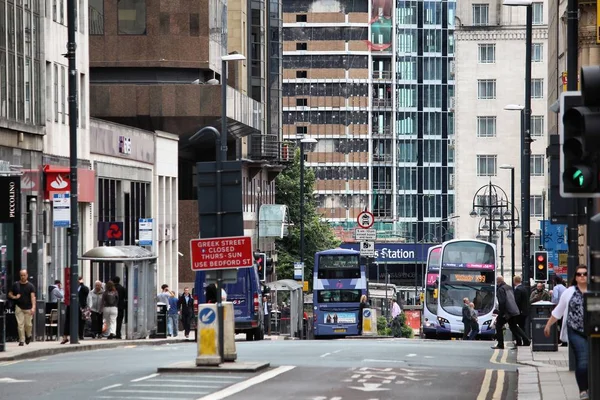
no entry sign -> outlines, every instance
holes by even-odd
[[[204,239],[193,239],[190,241],[191,261],[191,269],[195,271],[227,269],[252,267],[254,262],[253,258],[252,243],[251,237],[243,237],[228,237]]]

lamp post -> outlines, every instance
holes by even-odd
[[[516,242],[514,237],[515,229],[515,225],[513,221],[511,221],[510,229],[511,239],[511,277],[515,277],[515,248]],[[500,169],[506,169],[510,170],[511,176],[511,203],[514,207],[515,201],[515,169],[513,165],[500,165]]]
[[[521,147],[521,185],[522,249],[523,283],[528,288],[530,284],[529,267],[530,243],[530,181],[531,135],[530,129],[531,125],[531,112],[532,56],[533,0],[503,0],[503,5],[508,6],[526,7],[525,54],[525,92],[524,107],[522,112]]]
[[[305,201],[304,186],[304,145],[308,143],[311,144],[317,143],[316,139],[309,137],[303,137],[300,141],[300,261],[302,265],[302,278],[303,280],[302,284],[304,284],[304,251],[305,247],[304,226],[304,205]],[[301,333],[301,337],[304,333],[304,318],[301,318]],[[302,291],[301,301],[302,303],[302,309],[304,309],[304,291]]]

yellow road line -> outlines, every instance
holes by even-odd
[[[504,352],[501,358],[500,363],[503,364],[507,364],[507,361],[506,363],[509,353],[508,351],[504,351]]]
[[[493,371],[489,369],[487,369],[485,373],[484,377],[479,394],[477,397],[477,400],[484,400],[486,399],[490,389],[490,384],[492,376]]]
[[[495,349],[490,359],[490,362],[494,364],[498,364],[498,361],[497,363],[496,359],[499,353],[499,349]]]
[[[497,370],[496,373],[497,373],[497,377],[495,390],[493,395],[492,400],[501,400],[504,384],[504,380],[505,374],[504,370]]]

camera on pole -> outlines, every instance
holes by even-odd
[[[600,197],[600,66],[582,67],[580,80],[581,92],[566,92],[561,95],[560,116],[562,123],[560,127],[561,161],[561,173],[560,188],[561,196],[565,198],[583,198]]]

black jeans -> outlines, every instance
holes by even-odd
[[[520,315],[515,317],[517,326],[524,332],[526,337],[528,337],[528,331],[527,326],[528,316],[526,315]],[[519,346],[523,344],[522,338],[520,337],[515,337],[516,344]]]
[[[503,329],[505,324],[508,323],[514,339],[517,343],[521,342],[526,345],[529,345],[530,342],[525,332],[517,325],[517,321],[519,316],[512,317],[507,320],[502,316],[498,316],[496,323],[496,331],[497,347],[504,348],[504,335]]]
[[[193,316],[193,314],[187,313],[183,314],[182,315],[182,322],[184,330],[185,336],[188,336],[190,332],[191,328],[191,320]]]
[[[101,313],[96,312],[92,311],[91,314],[91,328],[92,334],[96,335],[100,335],[102,334],[102,330],[103,314]]]
[[[568,326],[567,328],[569,344],[573,349],[575,354],[576,364],[575,376],[580,392],[589,390],[588,373],[588,362],[589,356],[588,339],[587,337]]]
[[[467,341],[471,330],[472,323],[469,321],[465,322],[463,321],[464,326],[464,330],[462,339]]]
[[[118,308],[118,311],[116,323],[116,336],[117,338],[121,338],[122,322],[123,324],[125,309],[123,308]]]

